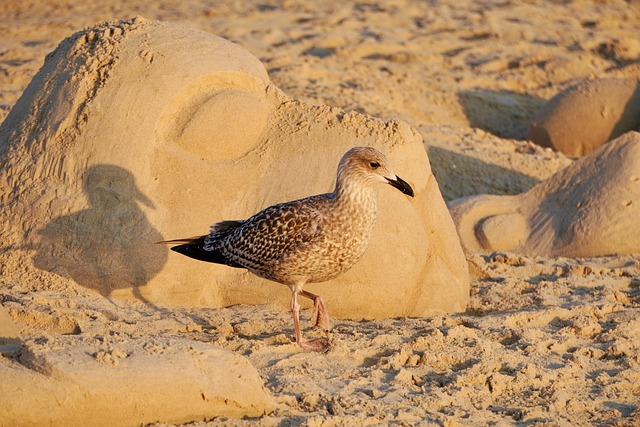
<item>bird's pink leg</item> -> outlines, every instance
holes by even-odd
[[[320,339],[311,341],[307,341],[303,340],[300,328],[299,315],[300,307],[297,301],[297,295],[301,292],[297,290],[293,290],[290,304],[291,310],[293,314],[294,325],[296,340],[297,344],[302,348],[306,350],[319,351],[323,351],[327,348],[328,344],[327,339]]]
[[[329,331],[331,327],[331,322],[329,314],[325,304],[323,298],[319,296],[303,290],[298,293],[302,296],[308,298],[312,300],[314,304],[314,314],[313,316],[314,326],[319,326],[325,331]]]

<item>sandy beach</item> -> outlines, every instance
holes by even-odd
[[[74,425],[116,425],[341,426],[345,425],[524,426],[639,426],[640,418],[640,242],[633,241],[638,218],[620,221],[634,251],[583,258],[531,255],[509,250],[465,251],[470,280],[470,302],[464,312],[361,320],[357,315],[334,319],[327,353],[303,352],[294,343],[286,288],[271,282],[261,281],[260,292],[275,295],[255,305],[234,305],[226,308],[167,306],[100,292],[101,285],[86,286],[64,268],[42,269],[28,249],[0,243],[0,366],[7,374],[0,391],[22,399],[2,416],[33,412],[32,418],[0,418],[0,426],[49,424],[41,412]],[[147,2],[50,0],[45,2],[4,2],[0,4],[0,123],[6,118],[48,56],[66,37],[104,21],[129,20],[137,16],[184,25],[222,37],[244,48],[262,63],[272,84],[290,97],[313,106],[327,106],[388,121],[399,120],[417,130],[444,202],[485,194],[503,196],[523,194],[579,160],[526,139],[534,115],[555,95],[587,79],[640,79],[640,3],[633,1],[463,1],[421,2],[402,0],[330,3],[303,1],[254,2],[222,1]],[[196,387],[223,390],[236,387],[238,396],[208,399]],[[306,306],[301,315],[305,336],[320,337],[323,333],[309,327],[312,310]],[[14,382],[31,372],[42,393],[30,395],[29,384]],[[222,383],[197,385],[199,371],[219,376]],[[22,227],[22,223],[0,225],[3,239]],[[216,359],[228,361],[233,370],[221,373],[213,368]],[[389,278],[386,291],[392,296],[401,285]],[[153,357],[161,359],[156,370],[143,371]],[[87,408],[73,408],[73,402],[85,396]],[[640,200],[624,199],[620,206],[636,206]],[[402,164],[393,164],[397,172],[407,179]],[[201,369],[182,370],[181,363]],[[202,218],[204,225],[219,220]],[[636,186],[636,174],[627,181]]]

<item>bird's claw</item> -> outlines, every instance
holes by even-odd
[[[324,338],[317,339],[308,341],[304,340],[297,343],[302,349],[306,351],[310,351],[325,352],[329,350],[329,341]]]

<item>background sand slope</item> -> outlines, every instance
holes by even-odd
[[[168,315],[136,302],[115,305],[87,289],[42,286],[47,277],[26,272],[22,281],[0,284],[0,299],[26,340],[65,346],[91,335],[104,335],[107,349],[132,342],[138,337],[166,343],[176,338],[214,343],[250,359],[281,406],[272,414],[257,420],[226,420],[227,425],[339,425],[350,424],[517,425],[638,425],[640,385],[640,257],[632,256],[593,259],[535,258],[498,253],[472,256],[471,267],[475,273],[470,310],[465,314],[419,319],[393,319],[365,322],[338,321],[331,336],[332,350],[326,355],[299,353],[291,342],[290,314],[274,306],[238,307],[223,309],[177,310]],[[434,2],[388,1],[329,4],[320,2],[219,2],[214,8],[207,2],[190,0],[176,4],[162,1],[146,7],[142,2],[2,2],[0,30],[0,110],[3,119],[43,61],[44,56],[69,34],[105,19],[127,19],[135,15],[187,24],[236,41],[263,61],[273,82],[292,97],[380,116],[403,119],[421,131],[445,200],[479,193],[518,194],[572,162],[569,158],[524,142],[528,120],[546,99],[584,78],[640,77],[640,12],[635,1],[509,2]]]

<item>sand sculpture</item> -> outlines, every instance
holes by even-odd
[[[640,217],[640,133],[628,132],[555,174],[526,192],[515,196],[502,196],[484,195],[468,197],[451,202],[450,209],[465,250],[471,252],[509,251],[534,256],[557,257],[591,257],[640,253],[640,229],[635,225]]]
[[[528,139],[544,147],[550,147],[569,156],[581,156],[589,153],[605,143],[631,130],[640,130],[640,83],[634,79],[610,79],[586,80],[566,89],[546,103],[534,118],[528,133]]]
[[[32,344],[22,351],[20,358],[21,364],[14,362],[2,369],[0,417],[6,425],[127,426],[158,422],[176,424],[209,418],[213,415],[230,417],[259,416],[276,408],[275,400],[263,385],[263,381],[255,368],[243,356],[207,343],[199,343],[188,340],[174,340],[161,346],[150,345],[149,339],[141,338],[127,344],[129,352],[118,349],[95,352],[93,344],[83,343],[61,346],[56,349]]]
[[[370,144],[385,153],[398,171],[417,191],[413,200],[394,190],[380,195],[380,213],[370,247],[361,262],[343,277],[308,288],[312,293],[321,291],[334,317],[365,318],[423,315],[464,310],[469,298],[468,273],[454,226],[430,169],[420,136],[404,122],[389,122],[324,106],[312,106],[288,97],[272,85],[261,62],[239,46],[212,35],[183,26],[135,18],[131,21],[105,24],[82,31],[63,41],[50,55],[0,128],[0,182],[6,190],[1,196],[5,273],[17,275],[26,269],[53,272],[61,280],[70,280],[110,298],[132,297],[156,305],[216,306],[270,303],[288,304],[290,290],[238,270],[204,264],[169,253],[168,248],[152,243],[207,229],[212,222],[243,218],[271,204],[333,189],[337,162],[349,147]]]

